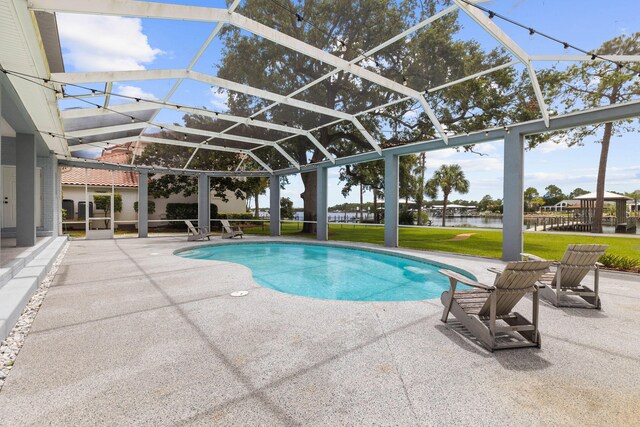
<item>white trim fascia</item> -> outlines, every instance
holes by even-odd
[[[29,9],[51,12],[58,12],[82,14],[119,16],[143,18],[151,18],[205,22],[229,22],[229,15],[226,9],[191,6],[163,3],[120,0],[103,0],[97,1],[75,0],[28,0]]]

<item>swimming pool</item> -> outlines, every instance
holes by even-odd
[[[408,301],[438,298],[443,291],[449,288],[448,278],[438,273],[438,269],[447,268],[457,271],[475,280],[475,277],[469,273],[451,266],[406,258],[385,253],[341,247],[320,245],[291,243],[245,243],[199,247],[177,252],[179,256],[194,259],[225,261],[244,265],[252,270],[254,280],[262,286],[281,292],[314,298],[359,301]]]

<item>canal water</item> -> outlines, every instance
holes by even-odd
[[[476,217],[448,217],[446,220],[446,227],[469,227],[480,228],[503,229],[502,218],[498,217],[489,217],[480,216]],[[351,212],[329,212],[328,216],[329,222],[357,222],[358,214]],[[431,218],[432,222],[432,226],[441,226],[441,218]],[[303,221],[303,212],[296,212],[293,220]],[[605,227],[603,229],[604,233],[609,233],[613,234],[615,231],[615,227]],[[365,219],[369,220],[373,220],[373,214],[365,214]],[[523,229],[527,229],[526,225],[523,225]],[[638,232],[640,235],[640,228]]]

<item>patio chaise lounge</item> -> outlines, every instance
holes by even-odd
[[[242,238],[244,233],[243,232],[239,226],[233,227],[232,227],[228,221],[229,220],[220,220],[221,223],[223,228],[222,238],[232,238],[238,236]]]
[[[208,227],[205,226],[201,227],[197,227],[192,224],[188,219],[184,221],[188,228],[188,241],[193,241],[205,239],[206,237],[209,241],[211,236],[216,234],[210,232]]]
[[[548,271],[552,261],[520,261],[508,263],[503,271],[492,268],[488,270],[498,275],[492,286],[482,284],[450,270],[440,270],[440,273],[449,278],[451,289],[442,293],[441,300],[445,308],[441,320],[446,323],[450,312],[478,339],[481,344],[490,350],[524,347],[541,346],[541,338],[538,329],[538,308],[539,304],[537,280]],[[533,307],[532,322],[516,312],[511,311],[526,293],[533,293]],[[456,290],[457,282],[476,288],[472,290]]]
[[[603,266],[596,261],[602,256],[609,245],[591,244],[573,244],[568,246],[562,260],[554,263],[556,267],[555,272],[550,272],[542,276],[539,282],[546,286],[541,291],[541,296],[557,306],[569,306],[566,296],[576,296],[581,298],[589,304],[592,308],[601,309],[601,301],[599,297],[599,267]],[[594,272],[594,283],[593,290],[581,284],[585,277],[592,268]],[[522,254],[526,258],[534,260],[542,260],[542,258],[529,254]]]

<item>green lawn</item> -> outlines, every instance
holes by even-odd
[[[415,249],[441,251],[497,258],[501,258],[502,232],[498,231],[477,230],[472,228],[466,229],[416,228],[401,228],[399,234],[400,246]],[[640,239],[628,237],[589,236],[577,234],[573,235],[544,233],[524,233],[524,251],[549,259],[560,259],[568,245],[573,243],[604,244],[609,245],[608,253],[636,258],[640,258]],[[384,241],[383,226],[359,226],[339,224],[330,224],[329,229],[329,240],[360,242],[378,244],[382,245]],[[300,233],[300,225],[295,223],[282,223],[282,234],[287,235],[310,238],[316,237]],[[243,228],[247,234],[269,234],[268,222],[264,227]],[[472,234],[469,238],[462,240],[450,240],[460,234]]]

